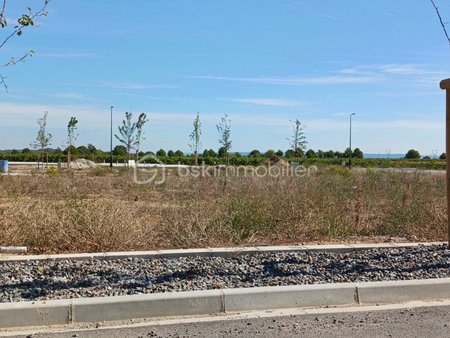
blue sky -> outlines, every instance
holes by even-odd
[[[93,144],[105,150],[109,148],[110,105],[114,105],[114,133],[126,112],[147,113],[149,120],[142,148],[146,150],[169,149],[189,151],[189,136],[195,114],[201,112],[203,148],[219,148],[216,126],[224,112],[232,119],[232,151],[287,149],[291,128],[290,120],[298,119],[303,122],[310,148],[344,150],[348,145],[349,114],[353,112],[353,145],[368,153],[403,153],[412,147],[425,154],[445,151],[445,93],[439,89],[439,80],[450,76],[450,49],[429,0],[342,0],[338,1],[322,0],[144,0],[125,1],[75,0],[52,0],[48,7],[49,16],[39,19],[36,27],[13,39],[0,50],[3,64],[12,56],[20,56],[28,49],[36,50],[36,56],[18,66],[1,68],[1,73],[7,77],[9,92],[0,91],[0,149],[28,147],[35,138],[37,130],[36,119],[48,110],[48,129],[53,135],[53,147],[65,146],[67,121],[77,115],[79,125],[77,145]],[[38,8],[42,1],[8,1],[7,18],[13,18],[28,5]],[[445,20],[450,20],[450,3],[437,0]]]

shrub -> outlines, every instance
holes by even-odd
[[[420,154],[417,150],[411,149],[405,154],[405,158],[408,159],[420,159]]]

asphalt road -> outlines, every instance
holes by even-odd
[[[70,330],[63,332],[33,333],[29,332],[18,335],[9,334],[8,337],[31,337],[35,338],[50,337],[75,337],[80,338],[105,337],[247,337],[369,337],[450,337],[450,305],[447,301],[446,305],[419,307],[394,308],[384,307],[361,311],[362,309],[320,310],[316,313],[306,314],[299,310],[248,315],[217,318],[190,319],[178,321],[174,320],[156,323],[142,323],[124,326],[91,328],[79,330]]]

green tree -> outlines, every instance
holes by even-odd
[[[167,156],[170,157],[174,157],[175,156],[175,152],[172,150],[170,150],[167,152]]]
[[[334,158],[335,156],[335,152],[333,150],[329,150],[328,152],[327,150],[324,154],[324,157],[327,158]]]
[[[301,122],[297,119],[293,121],[291,121],[293,128],[292,133],[293,131],[291,138],[287,138],[288,141],[291,148],[294,152],[295,153],[295,157],[302,157],[307,145],[306,137],[304,134],[303,130],[304,128]]]
[[[314,150],[310,149],[305,153],[307,154],[305,154],[307,158],[317,158],[318,156],[316,152]]]
[[[411,149],[405,154],[405,158],[408,159],[420,159],[420,154],[417,150],[413,149]]]
[[[69,156],[69,154],[76,155],[78,154],[77,148],[75,146],[71,145],[67,147],[66,147],[63,152],[63,154]]]
[[[285,157],[287,158],[291,158],[295,157],[296,154],[294,150],[292,149],[288,149],[285,153]]]
[[[61,158],[62,155],[64,155],[64,151],[59,147],[55,150],[54,150],[53,154],[58,157]]]
[[[97,150],[97,149],[94,145],[89,143],[87,146],[87,147],[89,154],[95,154]]]
[[[281,157],[285,154],[284,153],[280,148],[275,154],[276,156]]]
[[[217,130],[219,134],[219,144],[221,144],[224,152],[224,156],[226,159],[226,163],[228,166],[229,162],[228,154],[231,149],[232,144],[231,137],[231,121],[228,117],[228,114],[224,114],[224,115],[221,119],[220,123],[216,125]]]
[[[261,157],[261,152],[259,150],[255,149],[251,151],[248,156],[257,157]]]
[[[175,156],[178,157],[183,157],[184,155],[184,153],[180,150],[176,150],[175,152]]]
[[[363,153],[359,148],[355,148],[353,151],[352,157],[355,158],[359,159],[363,159],[364,158],[364,154]]]
[[[348,158],[349,158],[352,153],[351,149],[348,147],[347,147],[343,154],[343,157]]]
[[[88,153],[91,160],[95,161],[96,157],[97,154],[98,156],[99,151],[97,149],[94,145],[89,143],[87,146]]]
[[[201,123],[199,114],[198,112],[195,118],[194,117],[193,126],[193,130],[191,134],[190,135],[190,141],[191,139],[190,147],[193,152],[194,158],[194,164],[198,166],[198,158],[199,150],[201,146]]]
[[[264,157],[267,158],[272,159],[275,155],[275,151],[271,149],[267,150],[264,154]]]
[[[77,132],[76,134],[78,121],[75,117],[71,117],[68,124],[67,128],[68,132],[67,142],[68,148],[67,158],[68,168],[70,168],[71,157],[72,151],[71,153],[72,146],[74,146],[75,141],[78,136]]]
[[[125,146],[121,145],[116,145],[113,150],[113,154],[116,156],[123,156],[127,155],[127,148]]]
[[[160,149],[156,152],[156,156],[161,157],[166,157],[167,155],[165,150],[161,149]]]
[[[85,146],[82,145],[82,146],[77,147],[76,150],[78,155],[85,157],[85,156],[89,156],[90,154],[89,149]]]
[[[7,4],[7,0],[0,1],[0,25],[2,36],[0,36],[0,50],[6,45],[9,40],[16,36],[20,36],[23,34],[24,30],[34,26],[35,20],[38,17],[46,16],[47,14],[46,8],[49,0],[44,0],[42,6],[38,11],[34,11],[29,7],[27,8],[27,12],[22,14],[17,18],[11,18],[13,22],[12,24],[9,23],[10,17],[6,14]],[[24,61],[35,53],[33,50],[29,50],[19,57],[13,57],[8,60],[2,61],[0,67],[7,67],[12,66]],[[0,72],[0,83],[5,89],[7,92],[8,88],[6,82],[6,77]]]
[[[220,147],[218,150],[218,154],[217,156],[221,158],[225,158],[229,155],[228,154],[225,147]]]
[[[445,152],[441,154],[439,158],[439,159],[444,160],[446,159],[446,153]]]

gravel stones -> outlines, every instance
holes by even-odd
[[[450,251],[446,245],[364,250],[345,253],[317,252],[263,253],[243,255],[225,258],[219,257],[182,257],[174,259],[153,259],[131,258],[112,260],[74,260],[48,261],[0,262],[0,302],[10,302],[108,296],[230,288],[331,283],[443,278],[450,277]]]

